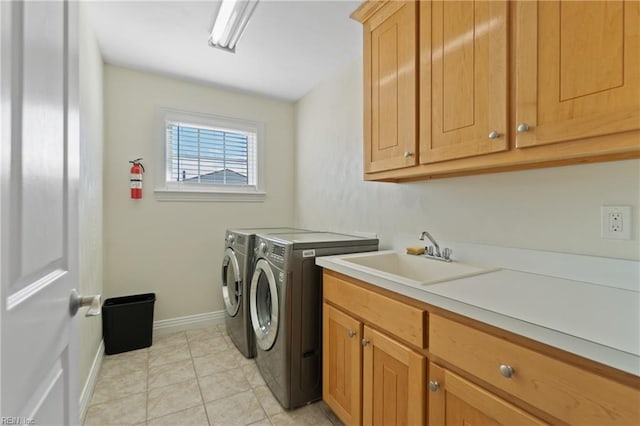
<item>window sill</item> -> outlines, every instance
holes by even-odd
[[[264,202],[266,196],[266,192],[256,191],[213,191],[191,190],[179,189],[181,190],[159,188],[154,190],[155,199],[159,201],[178,201],[201,202]]]

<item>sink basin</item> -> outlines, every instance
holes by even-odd
[[[339,262],[358,270],[376,275],[398,282],[418,287],[424,286],[441,282],[495,271],[499,268],[489,268],[476,266],[458,262],[446,262],[430,259],[423,256],[410,255],[393,251],[381,251],[343,256]]]

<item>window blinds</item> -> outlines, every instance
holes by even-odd
[[[181,182],[194,184],[256,186],[256,168],[257,133],[237,130],[212,128],[177,122],[168,122],[166,127],[167,153],[167,182]]]

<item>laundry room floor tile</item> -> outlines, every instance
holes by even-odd
[[[105,356],[101,366],[100,377],[101,378],[120,376],[134,373],[146,370],[148,366],[147,355],[146,352],[144,357],[137,356],[129,358],[125,357],[115,358],[119,355],[113,356]]]
[[[93,405],[119,399],[129,395],[135,394],[147,391],[147,371],[141,370],[126,374],[115,376],[101,377],[99,380],[93,395],[91,403]]]
[[[180,344],[171,346],[163,346],[155,348],[153,346],[149,354],[149,367],[153,367],[178,361],[190,359],[191,355],[185,338],[184,344]]]
[[[215,353],[225,351],[229,349],[229,347],[221,334],[215,337],[201,338],[197,340],[193,340],[189,341],[189,346],[191,353],[191,357],[200,357],[209,355]]]
[[[251,389],[249,382],[246,379],[241,371],[237,369],[234,369],[199,378],[199,384],[204,402],[209,402],[236,394]]]
[[[177,383],[196,378],[194,367],[191,359],[189,359],[155,366],[149,368],[148,385],[149,389],[153,389]]]
[[[254,388],[254,392],[260,403],[267,415],[271,416],[280,413],[284,411],[284,410],[266,385],[259,386]]]
[[[325,403],[319,402],[291,411],[283,410],[266,385],[254,361],[243,356],[228,338],[225,325],[221,324],[159,336],[149,348],[104,357],[92,398],[89,402],[84,425],[179,425],[202,426],[216,425],[265,426],[292,425],[343,426]]]
[[[176,412],[202,404],[202,399],[198,383],[195,379],[167,386],[161,388],[151,389],[148,393],[147,414],[147,418],[152,419]]]
[[[266,384],[259,371],[254,361],[248,364],[244,364],[240,367],[245,376],[252,387],[264,386]]]
[[[237,357],[242,355],[234,349],[232,349],[201,357],[197,357],[193,358],[195,368],[198,376],[201,377],[215,373],[238,368]]]
[[[206,404],[207,413],[209,418],[210,424],[216,426],[231,426],[235,425],[242,426],[264,419],[266,415],[253,392],[249,390],[232,396],[215,401]]]
[[[224,335],[223,332],[218,329],[217,326],[212,326],[208,327],[190,330],[186,330],[186,335],[189,342],[205,339],[217,337],[221,337]]]
[[[132,425],[146,421],[146,407],[147,397],[146,393],[140,393],[135,395],[129,396],[116,400],[110,401],[106,403],[90,406],[87,412],[84,424],[87,425]]]
[[[153,339],[153,344],[151,348],[152,352],[154,349],[161,348],[171,346],[179,345],[183,345],[187,343],[187,338],[185,332],[180,332],[178,333],[174,333],[163,335]]]
[[[194,407],[165,416],[150,420],[147,422],[147,426],[164,426],[187,425],[209,425],[204,405],[199,405]]]

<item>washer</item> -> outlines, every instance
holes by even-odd
[[[256,364],[266,383],[276,398],[284,408],[289,409],[320,399],[322,395],[322,268],[315,264],[315,256],[321,256],[378,250],[378,240],[334,233],[316,232],[300,234],[260,234],[256,236],[256,260],[250,288],[250,304],[251,320],[256,340]]]
[[[255,234],[260,233],[267,235],[271,233],[283,233],[312,232],[306,230],[291,228],[246,228],[244,229],[230,229],[226,231],[225,240],[225,249],[222,264],[222,292],[227,314],[225,320],[228,335],[243,355],[248,358],[253,358],[255,354],[255,348],[253,331],[250,320],[248,299],[250,279],[253,272],[254,248]]]

